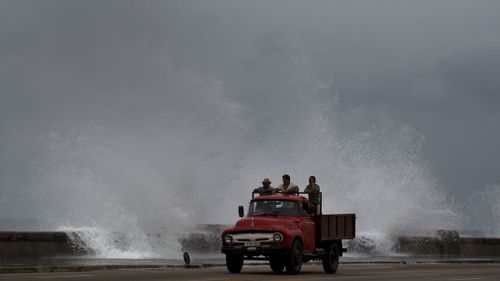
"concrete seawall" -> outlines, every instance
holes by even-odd
[[[181,251],[198,252],[202,253],[207,252],[219,252],[221,244],[220,245],[221,234],[224,229],[230,227],[226,225],[216,224],[211,225],[199,225],[189,233],[187,233],[178,239],[181,245]]]
[[[458,232],[454,231],[439,231],[435,237],[399,237],[396,246],[396,252],[414,255],[445,256],[481,257],[500,257],[500,238],[464,238],[460,237]]]
[[[45,257],[66,256],[71,256],[87,254],[89,253],[76,245],[74,238],[78,236],[71,237],[68,233],[62,232],[30,232],[8,231],[0,231],[0,259],[12,259],[35,258]]]
[[[58,257],[70,257],[86,255],[91,255],[90,251],[79,238],[78,234],[70,232],[28,232],[0,231],[0,259],[16,259]],[[409,237],[411,236],[399,237],[395,243],[394,252],[417,256],[439,256],[462,257],[500,257],[500,238],[463,238],[455,231],[441,231],[435,236],[423,237],[419,236]],[[182,247],[182,251],[205,253],[214,253],[219,251],[220,243],[220,234],[224,226],[220,225],[206,225],[200,227],[196,230],[179,238],[179,242]],[[365,242],[360,237],[347,245],[350,252],[364,252],[371,255],[375,246]]]
[[[485,256],[500,257],[500,238],[461,238],[461,256]]]
[[[394,252],[416,256],[434,256],[438,257],[442,256],[461,257],[500,257],[500,238],[462,238],[457,231],[448,231],[440,230],[433,236],[403,236],[398,238],[394,244]],[[220,243],[220,234],[224,228],[229,227],[222,225],[207,225],[199,227],[196,231],[187,234],[183,238],[179,239],[181,243],[183,251],[194,252],[215,252],[219,251]],[[376,254],[376,244],[368,239],[358,238],[347,243],[348,252],[354,252],[366,254]]]

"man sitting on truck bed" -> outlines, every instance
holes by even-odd
[[[282,184],[276,188],[276,191],[278,191],[285,194],[295,194],[299,192],[299,187],[295,184],[290,182],[290,176],[287,174],[286,174],[282,176],[282,178],[283,184]]]
[[[271,187],[271,183],[272,183],[269,178],[264,178],[263,182],[262,180],[262,185],[264,186],[254,189],[253,193],[259,193],[260,196],[271,195],[274,193],[273,189],[275,188]]]

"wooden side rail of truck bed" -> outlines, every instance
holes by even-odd
[[[351,239],[355,238],[355,226],[356,214],[333,214],[327,215],[323,214],[315,217],[315,222],[319,227],[318,233],[319,237],[319,241],[324,241],[344,239]]]

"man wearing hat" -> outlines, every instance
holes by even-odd
[[[264,178],[264,180],[262,182],[262,187],[261,187],[254,189],[253,193],[259,193],[260,196],[271,195],[273,194],[273,187],[271,187],[271,182],[269,178]]]

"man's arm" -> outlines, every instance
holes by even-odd
[[[299,191],[299,187],[296,185],[292,185],[294,186],[290,186],[287,191],[287,193],[298,193]]]

